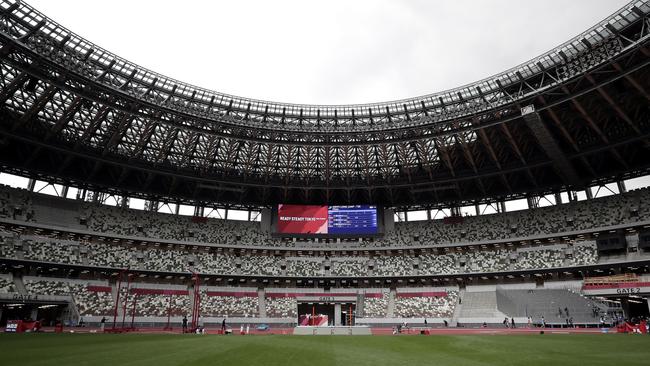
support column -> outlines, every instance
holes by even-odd
[[[334,314],[334,325],[336,326],[340,326],[341,316],[341,304],[339,303],[335,303]]]
[[[556,205],[558,205],[562,204],[562,198],[560,193],[558,192],[557,191],[554,195],[556,203]]]
[[[536,198],[537,197],[527,197],[528,208],[530,209],[537,208],[538,206],[538,202]]]
[[[480,208],[478,203],[477,203],[474,205],[475,209],[476,216],[479,216],[480,214]]]
[[[500,201],[499,204],[501,208],[501,213],[505,213],[506,212],[506,208],[505,201]]]
[[[121,206],[123,209],[127,209],[129,205],[129,199],[127,195],[122,195],[121,198]]]
[[[267,316],[266,311],[265,288],[264,290],[263,286],[258,288],[258,293],[259,315],[261,318],[265,318]]]
[[[28,179],[27,189],[28,191],[33,192],[35,187],[36,180],[31,178]]]
[[[576,202],[577,200],[575,196],[573,191],[569,190],[567,191],[569,202]]]
[[[427,209],[426,211],[427,215],[427,219],[429,222],[432,218],[431,213],[431,209]]]
[[[617,186],[620,194],[621,193],[626,193],[627,191],[626,186],[624,181],[617,181]]]
[[[180,205],[177,201],[175,204],[175,215],[179,215]]]
[[[585,192],[588,200],[594,199],[593,198],[593,193],[591,189],[591,187],[587,187],[586,189],[585,187]]]
[[[69,192],[69,187],[67,185],[63,185],[62,188],[60,197],[61,196],[63,198],[67,198],[68,190]]]
[[[149,200],[148,203],[148,209],[146,209],[150,212],[157,212],[158,210],[158,202],[153,200]]]

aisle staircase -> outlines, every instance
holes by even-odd
[[[506,315],[498,310],[497,305],[496,291],[472,292],[465,291],[462,297],[458,297],[462,300],[461,306],[456,321],[462,324],[468,323],[475,324],[480,324],[484,322],[493,324],[502,322]]]
[[[449,323],[450,328],[451,327],[457,327],[458,323],[458,318],[459,318],[462,311],[463,307],[461,299],[464,297],[465,292],[466,291],[461,289],[459,292],[458,296],[452,317]]]

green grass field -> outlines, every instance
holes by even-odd
[[[630,335],[529,335],[395,336],[247,336],[148,335],[68,334],[0,334],[0,365],[91,365],[95,366],[108,365],[262,365],[267,366],[316,365],[390,365],[394,366],[409,365],[552,365],[650,365],[650,336]]]

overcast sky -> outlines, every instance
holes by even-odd
[[[322,1],[248,0],[212,1],[120,0],[100,1],[78,0],[28,0],[29,3],[59,23],[102,47],[140,65],[174,78],[218,91],[253,98],[284,102],[324,104],[342,104],[386,101],[426,94],[466,84],[505,70],[539,55],[585,30],[626,4],[627,0],[552,0],[536,1],[512,0],[476,1],[460,0],[368,1],[338,0]]]

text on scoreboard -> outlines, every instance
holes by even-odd
[[[277,232],[285,234],[321,234],[354,235],[377,234],[378,223],[377,220],[377,207],[370,205],[335,206],[313,205],[298,205],[280,204],[278,207],[278,221]]]

